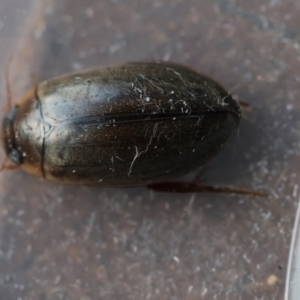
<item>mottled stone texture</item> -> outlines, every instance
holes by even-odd
[[[0,0],[0,64],[2,69],[10,53],[14,58],[11,68],[11,82],[15,101],[31,85],[30,74],[34,73],[40,81],[61,73],[99,65],[107,65],[136,60],[169,60],[201,70],[222,83],[228,90],[232,89],[235,97],[252,105],[245,112],[238,134],[230,145],[206,167],[204,174],[207,183],[268,190],[270,194],[269,198],[216,194],[172,194],[154,193],[143,188],[129,189],[107,189],[65,186],[38,179],[19,171],[1,173],[0,197],[0,299],[13,300],[82,299],[162,300],[261,299],[282,299],[291,233],[299,191],[298,187],[300,163],[299,139],[300,49],[300,1],[263,1],[179,0],[172,1],[78,0],[21,1],[13,0]],[[1,79],[1,105],[5,104],[4,75]]]

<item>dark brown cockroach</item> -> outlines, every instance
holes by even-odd
[[[236,132],[241,116],[240,106],[223,87],[205,75],[179,65],[168,63],[150,63],[140,62],[105,68],[100,68],[66,75],[43,82],[27,93],[6,115],[3,122],[2,138],[7,156],[13,162],[29,173],[51,180],[74,184],[97,185],[109,187],[123,187],[149,185],[153,188],[159,183],[169,181],[193,170],[205,164],[221,150]]]

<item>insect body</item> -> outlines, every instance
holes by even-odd
[[[93,184],[117,187],[134,186],[152,184],[172,179],[189,172],[206,163],[223,148],[237,130],[241,114],[239,105],[219,84],[202,74],[185,67],[169,63],[141,63],[127,63],[118,67],[100,68],[71,74],[45,81],[29,92],[4,117],[2,137],[7,155],[15,164],[19,164],[24,170],[47,179],[76,184]]]

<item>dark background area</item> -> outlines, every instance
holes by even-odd
[[[249,196],[215,194],[173,194],[155,193],[144,188],[120,189],[102,189],[95,187],[66,186],[30,176],[21,171],[3,172],[0,177],[0,299],[11,300],[82,299],[166,299],[171,300],[198,299],[283,299],[290,239],[299,193],[299,128],[300,52],[300,2],[275,0],[264,2],[260,1],[182,0],[169,1],[75,0],[26,1],[14,0],[0,0],[0,64],[2,71],[9,55],[13,56],[10,79],[15,102],[32,85],[31,74],[42,80],[74,70],[141,60],[168,60],[186,65],[202,71],[220,82],[229,90],[233,90],[234,97],[251,105],[252,109],[245,112],[238,133],[229,146],[206,167],[205,174],[206,183],[266,190],[270,193],[268,199]],[[0,93],[3,107],[6,103],[4,72],[2,72]]]

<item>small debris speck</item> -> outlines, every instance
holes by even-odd
[[[273,285],[279,281],[279,278],[275,275],[274,274],[270,275],[267,279],[268,286],[269,285]]]

